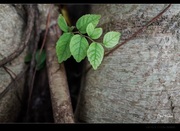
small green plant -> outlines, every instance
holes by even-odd
[[[71,27],[67,25],[65,18],[64,18],[61,13],[58,18],[58,24],[61,30],[64,32],[60,37],[56,44],[56,51],[58,59],[58,62],[61,63],[67,60],[72,55],[76,61],[76,62],[80,62],[82,60],[87,56],[88,60],[92,66],[95,71],[101,63],[103,59],[104,55],[104,48],[102,47],[111,48],[115,46],[119,43],[120,35],[122,35],[118,32],[112,31],[106,33],[103,38],[103,42],[101,43],[94,41],[96,40],[101,37],[101,36],[103,32],[102,28],[98,28],[96,27],[98,24],[101,17],[100,15],[92,14],[88,14],[84,15],[78,19],[76,23],[76,27],[72,26]],[[89,46],[88,40],[92,42],[90,44]],[[76,29],[78,31],[73,31]]]
[[[36,70],[38,71],[42,69],[45,65],[46,55],[45,50],[42,50],[41,54],[39,54],[40,52],[40,50],[38,49],[35,55],[36,66]],[[29,63],[32,59],[32,55],[33,54],[29,53],[25,56],[24,61],[25,63]]]

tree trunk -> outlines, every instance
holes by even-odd
[[[28,48],[25,48],[20,55],[11,61],[6,64],[1,65],[0,68],[0,122],[11,122],[15,121],[20,110],[22,93],[24,85],[24,75],[25,71],[24,58],[26,54],[26,49]],[[25,13],[24,11],[20,9],[20,5],[18,11],[14,6],[6,4],[2,4],[1,6],[0,4],[0,61],[6,60],[10,55],[14,53],[14,52],[18,54],[19,53],[15,51],[19,49],[18,48],[22,47],[22,37],[24,32],[25,24],[23,13]]]
[[[71,103],[69,92],[69,89],[67,81],[65,69],[63,64],[60,65],[58,62],[55,49],[56,43],[56,42],[61,34],[61,32],[59,29],[57,22],[58,16],[59,16],[58,7],[50,4],[39,4],[38,6],[41,16],[40,14],[41,25],[41,29],[46,28],[48,17],[49,15],[49,27],[48,32],[46,38],[45,46],[47,56],[46,54],[46,61],[48,76],[50,90],[53,113],[54,121],[56,123],[74,123],[74,118]]]
[[[83,121],[89,123],[106,123],[110,122],[119,123],[180,123],[179,107],[180,101],[180,57],[180,26],[180,5],[174,4],[159,18],[149,26],[141,33],[127,43],[116,50],[108,56],[104,58],[103,62],[97,70],[92,69],[88,71],[83,82],[76,116],[79,121]],[[129,38],[130,36],[163,10],[168,5],[162,4],[134,4],[136,5],[128,4],[104,4],[100,5],[92,5],[91,13],[101,14],[100,26],[102,26],[105,32],[112,30],[121,32],[122,35],[120,43],[124,40]]]
[[[74,118],[71,103],[69,92],[65,69],[63,64],[59,65],[56,54],[55,47],[56,44],[55,44],[58,39],[56,33],[56,31],[51,28],[50,27],[49,32],[47,38],[46,47],[47,59],[46,63],[47,63],[48,70],[47,68],[48,73],[48,77],[49,81],[51,98],[52,103],[53,113],[55,123],[74,123]]]

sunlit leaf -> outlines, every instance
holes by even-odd
[[[88,24],[88,25],[86,29],[86,31],[89,37],[91,37],[93,39],[98,39],[102,34],[102,28],[95,28],[93,24],[92,23]]]
[[[88,59],[94,70],[98,69],[97,68],[101,63],[103,59],[104,53],[104,49],[101,44],[93,42],[89,47],[87,51],[87,55]]]
[[[70,48],[69,47],[70,41],[73,35],[72,33],[65,33],[61,36],[60,37],[56,44],[56,53],[58,57],[58,62],[60,63],[67,60],[71,55]]]
[[[61,13],[58,18],[58,24],[61,30],[65,32],[68,32],[69,27],[68,26],[66,22],[64,17],[63,17]]]
[[[85,37],[82,36],[77,34],[78,35],[74,35],[71,40],[70,43],[70,51],[76,61],[79,62],[85,58],[87,54],[87,50],[89,46],[88,42]]]
[[[109,32],[105,34],[103,39],[103,43],[106,48],[111,48],[118,44],[120,37],[121,34],[118,32],[112,31],[110,32]]]
[[[87,33],[86,32],[86,29],[89,23],[92,23],[94,26],[95,28],[99,22],[99,21],[101,17],[100,15],[91,14],[87,14],[85,15],[84,15],[78,19],[77,23],[76,21],[76,26],[79,31],[83,34]]]

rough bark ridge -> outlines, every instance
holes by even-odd
[[[179,59],[180,53],[180,26],[180,5],[172,5],[157,21],[152,24],[142,33],[135,38],[124,45],[107,57],[105,57],[99,69],[95,71],[91,69],[86,75],[80,96],[79,104],[77,110],[77,116],[79,120],[91,123],[95,122],[136,123],[176,123],[180,122],[180,116],[179,114],[180,110],[179,106],[180,98],[180,57]],[[91,13],[101,14],[102,18],[100,24],[106,31],[113,30],[121,32],[122,36],[121,40],[126,39],[164,9],[168,5],[162,5],[155,4],[149,5],[143,4],[135,5],[127,4],[121,5],[108,4],[104,5],[93,5],[92,8]]]

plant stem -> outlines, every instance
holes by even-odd
[[[95,42],[95,41],[88,36],[84,35],[78,31],[76,31],[72,33],[77,34],[78,34],[89,39],[90,41]]]
[[[89,37],[85,35],[81,35],[87,38],[93,42],[96,42],[94,40]]]

